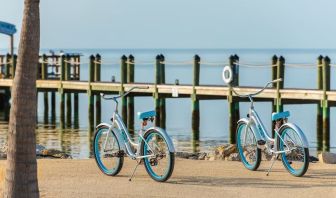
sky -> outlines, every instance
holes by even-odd
[[[182,49],[197,48],[219,48],[223,49],[242,48],[250,48],[254,49],[265,48],[294,48],[298,49],[325,48],[336,48],[336,26],[334,22],[336,18],[336,0],[283,0],[279,1],[269,0],[170,0],[40,0],[41,24],[41,48],[115,48],[119,49],[130,48],[167,48]],[[1,0],[0,9],[0,20],[12,23],[17,26],[18,32],[15,37],[15,46],[18,45],[23,9],[23,0]],[[9,46],[9,39],[4,35],[0,35],[0,48],[5,48]]]

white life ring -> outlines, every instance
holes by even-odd
[[[223,81],[227,84],[230,84],[233,80],[233,72],[231,67],[229,66],[225,66],[222,73],[222,77]]]

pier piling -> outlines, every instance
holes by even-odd
[[[79,128],[79,96],[77,92],[75,92],[74,95],[73,104],[74,102],[74,128]],[[76,78],[74,79],[79,80],[80,80],[80,57],[79,55],[75,57],[75,61],[77,64],[75,66],[75,70],[74,74],[76,74]]]
[[[272,80],[276,80],[277,78],[277,64],[278,58],[275,54],[272,58],[271,67],[272,65]],[[276,105],[277,101],[275,98],[272,102],[272,112],[277,112]],[[276,137],[275,136],[274,127],[275,129],[275,123],[276,122],[272,121],[272,138]],[[272,87],[272,88],[276,88],[276,86],[273,82]]]
[[[90,57],[89,66],[89,85],[88,89],[89,107],[88,111],[89,127],[89,132],[93,132],[94,126],[94,96],[92,92],[92,88],[91,83],[94,82],[94,66],[95,58],[92,54]]]
[[[161,112],[160,119],[160,127],[164,129],[166,129],[166,99],[164,97],[160,97],[160,114]],[[165,84],[165,58],[161,53],[160,58],[160,84]]]
[[[64,91],[62,85],[61,86],[59,89],[60,99],[60,126],[62,129],[66,126],[64,124],[65,122],[65,98]],[[65,57],[63,54],[60,59],[61,65],[60,64],[61,68],[60,81],[64,81],[65,79]]]
[[[323,129],[322,125],[323,125],[322,119],[323,107],[322,109],[323,100],[321,100],[320,103],[317,104],[317,109],[316,124],[316,128],[317,146],[317,151],[319,152],[323,150]],[[321,54],[317,59],[317,89],[319,90],[323,90],[322,73],[323,56]]]
[[[154,99],[155,109],[156,113],[155,126],[160,126],[161,116],[160,100],[158,90],[157,85],[160,84],[161,60],[161,56],[157,54],[156,59],[154,71],[155,71],[155,76],[154,80],[155,80],[154,84],[155,92],[153,93]]]
[[[230,132],[229,138],[230,136],[229,140],[230,144],[235,144],[236,142],[236,133],[237,123],[239,119],[239,100],[235,97],[233,97],[231,88],[230,88],[228,96],[228,100],[229,106],[228,105],[229,116],[229,134]],[[239,62],[239,57],[236,55],[231,55],[229,58],[229,65],[231,66],[233,73],[233,79],[232,86],[238,86],[239,84],[239,67],[237,63]]]
[[[127,127],[132,135],[133,133],[134,135],[134,98],[133,96],[129,96],[127,99]],[[133,55],[129,55],[128,59],[127,68],[127,83],[134,83],[134,57]]]
[[[51,94],[51,122],[52,124],[56,124],[56,95],[54,91],[52,91]]]
[[[194,56],[193,65],[193,93],[191,97],[192,99],[192,138],[193,152],[197,152],[198,150],[199,143],[200,137],[200,128],[199,130],[200,124],[200,114],[199,103],[199,99],[197,98],[195,86],[199,86],[200,76],[200,62],[201,60],[199,56],[197,55]]]
[[[47,62],[48,60],[46,54],[44,54],[42,55],[41,72],[41,76],[42,80],[47,80],[48,78],[48,66]],[[49,104],[47,103],[49,102],[48,91],[44,91],[43,93],[44,97],[44,122],[47,123],[48,123]]]
[[[12,58],[11,71],[12,78],[14,79],[15,75],[17,60],[17,56],[15,53]]]
[[[97,54],[95,60],[95,67],[94,69],[95,77],[94,81],[96,82],[100,82],[101,78],[101,58],[100,54]],[[100,93],[98,93],[95,95],[96,99],[96,105],[95,103],[96,110],[96,125],[98,125],[101,121],[101,98]]]
[[[285,58],[282,56],[280,56],[277,62],[277,79],[281,78],[282,80],[281,82],[277,82],[276,85],[277,96],[276,97],[276,112],[282,112],[283,110],[283,105],[281,100],[280,89],[283,89],[284,87],[284,76],[285,62]]]
[[[72,106],[71,101],[71,92],[67,92],[69,93],[66,93],[66,123],[67,127],[70,127],[71,125]],[[65,69],[65,79],[66,81],[70,81],[71,79],[71,59],[70,55],[68,55],[66,56]]]
[[[5,88],[4,93],[4,119],[5,121],[9,121],[10,112],[10,108],[11,106],[9,101],[10,101],[11,96],[11,92],[10,88]]]
[[[6,56],[6,60],[5,69],[6,67],[5,76],[7,78],[13,78],[10,73],[12,61],[11,55],[9,54],[7,54]]]
[[[124,54],[121,58],[120,73],[121,77],[120,92],[121,95],[125,93],[124,87],[122,86],[126,83],[127,77],[127,58]],[[121,99],[122,117],[123,121],[126,125],[127,127],[127,99],[126,97],[122,97]]]
[[[330,112],[330,108],[328,108],[328,103],[326,91],[330,91],[330,59],[327,55],[325,58],[324,56],[322,67],[322,80],[323,94],[322,109],[322,113],[323,141],[323,150],[324,152],[328,152],[330,149],[330,116],[329,118]]]

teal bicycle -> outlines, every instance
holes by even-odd
[[[163,182],[169,179],[173,172],[175,160],[174,156],[175,150],[172,141],[164,129],[156,127],[145,128],[149,122],[153,122],[156,115],[156,111],[140,112],[138,114],[138,118],[143,121],[141,123],[141,128],[138,132],[138,137],[135,142],[132,139],[121,117],[118,113],[118,99],[127,95],[134,89],[146,89],[149,87],[134,87],[122,95],[111,97],[106,97],[103,93],[101,96],[105,99],[114,101],[116,104],[112,119],[111,117],[112,124],[102,123],[97,126],[93,142],[93,151],[96,162],[100,170],[105,174],[109,176],[114,176],[118,174],[122,168],[124,161],[124,157],[127,156],[136,161],[137,163],[129,179],[130,182],[138,166],[143,162],[146,170],[152,179],[159,182]]]
[[[246,168],[253,171],[257,170],[261,162],[261,151],[264,151],[271,155],[273,154],[271,167],[266,171],[268,176],[275,162],[280,156],[284,166],[293,176],[299,177],[304,175],[308,169],[309,163],[309,155],[308,142],[306,136],[298,126],[293,123],[288,123],[288,118],[290,115],[289,111],[276,113],[272,113],[272,119],[275,123],[275,138],[270,137],[257,112],[254,108],[253,102],[253,97],[264,91],[269,85],[282,81],[282,79],[278,79],[267,83],[265,87],[255,93],[244,95],[240,95],[231,86],[231,90],[238,96],[248,98],[250,101],[250,108],[246,118],[241,118],[238,122],[236,137],[236,145],[241,161]],[[224,67],[222,78],[229,86],[232,81],[232,71],[230,66]]]

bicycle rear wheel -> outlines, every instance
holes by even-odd
[[[237,128],[236,139],[237,149],[243,164],[246,168],[253,171],[257,170],[260,165],[261,159],[261,151],[257,146],[257,141],[255,135],[251,129],[252,128],[247,128],[247,123],[243,122],[239,122]]]
[[[154,155],[143,159],[146,170],[150,177],[156,181],[163,182],[169,179],[172,174],[174,167],[175,158],[174,153],[170,152],[168,146],[167,142],[163,136],[157,131],[154,129],[148,132],[144,138],[145,142],[143,142],[143,156],[150,155]]]
[[[101,171],[105,174],[110,176],[114,176],[118,174],[120,171],[123,165],[124,158],[123,156],[123,152],[121,152],[119,143],[114,133],[114,132],[108,130],[110,129],[105,127],[103,128],[99,128],[96,132],[96,133],[94,137],[93,146],[94,156],[97,164]]]
[[[279,133],[281,138],[278,138],[279,144],[279,150],[282,151],[288,151],[286,152],[281,154],[283,164],[288,171],[293,175],[298,177],[303,176],[306,172],[308,168],[309,164],[309,152],[308,148],[305,148],[303,144],[303,138],[300,133],[299,133],[293,128],[289,126],[284,126]]]

